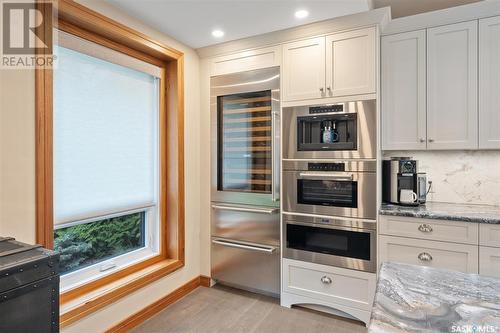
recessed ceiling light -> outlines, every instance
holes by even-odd
[[[223,31],[219,29],[216,29],[212,31],[212,36],[217,37],[215,38],[220,38],[224,36],[224,31]]]
[[[302,10],[304,9],[301,10],[297,10],[295,13],[295,17],[299,19],[306,18],[309,14],[310,13],[306,10]]]

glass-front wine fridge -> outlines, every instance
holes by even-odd
[[[212,126],[212,201],[273,206],[278,206],[279,194],[279,93],[279,68],[265,69],[212,77],[211,82]]]
[[[251,291],[279,297],[280,255],[279,165],[280,113],[279,69],[277,67],[211,77],[211,124],[212,128],[211,149],[212,162],[211,177],[212,186],[211,239],[211,276],[216,282]]]

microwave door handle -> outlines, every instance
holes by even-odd
[[[334,180],[345,181],[352,181],[353,179],[353,175],[351,174],[343,174],[323,173],[311,173],[301,172],[300,174],[299,172],[299,177],[304,178],[326,178]]]

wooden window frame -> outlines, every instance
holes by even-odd
[[[52,34],[54,28],[61,30],[155,65],[161,68],[160,99],[159,117],[160,125],[160,251],[159,255],[62,294],[60,298],[62,310],[60,318],[61,328],[83,317],[184,266],[185,262],[184,238],[184,56],[182,52],[169,47],[71,0],[54,0],[54,12],[47,12],[47,7],[40,6],[44,19],[57,14],[57,20],[44,20],[39,29],[39,34]],[[53,248],[54,221],[53,223],[53,76],[51,68],[40,68],[35,70],[36,156],[36,230],[37,242],[48,248]]]

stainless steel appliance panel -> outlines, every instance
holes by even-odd
[[[269,207],[261,207],[246,205],[240,205],[212,202],[211,235],[215,237],[234,239],[250,242],[279,246],[280,234],[280,219],[279,208]]]
[[[283,257],[291,259],[345,268],[370,272],[376,272],[376,221],[371,222],[338,218],[331,218],[286,214],[283,218],[283,232],[284,242]],[[289,227],[298,227],[304,229],[299,235],[304,238],[304,243],[298,249],[288,232]],[[322,243],[326,245],[331,249],[322,249],[317,246]],[[309,237],[305,234],[312,233]],[[358,247],[364,247],[362,250]],[[363,240],[359,241],[362,236]]]
[[[232,74],[211,77],[211,95],[210,99],[211,111],[211,192],[213,201],[232,203],[260,205],[279,207],[280,179],[279,173],[280,167],[280,80],[280,72],[279,67],[255,70]],[[270,153],[270,157],[266,154],[266,165],[254,171],[254,166],[248,167],[244,174],[238,175],[239,179],[245,180],[250,184],[266,187],[259,190],[248,189],[244,190],[224,190],[219,183],[223,178],[228,176],[227,170],[222,169],[223,158],[221,158],[221,152],[224,146],[220,142],[223,138],[220,127],[222,121],[219,112],[218,99],[237,94],[257,94],[270,91],[270,113],[266,113],[265,121],[272,126],[259,127],[266,133],[252,139],[245,152],[241,152],[241,159],[245,158],[252,159],[259,155]],[[252,114],[248,119],[254,118],[246,123],[246,134],[242,132],[242,137],[233,138],[233,144],[243,144],[245,140],[259,132],[258,120]],[[270,139],[270,151],[262,147],[251,148],[252,144],[262,143]],[[235,167],[229,172],[241,172],[242,167]],[[234,113],[242,114],[244,110],[234,110]],[[247,113],[260,111],[254,108]],[[250,99],[241,98],[240,103]],[[242,119],[235,121],[243,124]],[[249,106],[242,106],[242,108],[252,108]]]
[[[212,237],[211,252],[211,258],[212,264],[211,277],[218,282],[224,284],[238,288],[260,293],[276,297],[279,297],[280,289],[280,252],[278,246],[257,244],[216,237]]]
[[[369,161],[344,162],[345,171],[309,171],[308,165],[315,162],[296,162],[286,161],[294,167],[285,166],[283,173],[283,181],[286,186],[283,195],[283,208],[284,212],[313,214],[320,215],[350,217],[368,219],[376,219],[376,172],[361,172],[356,170],[375,170],[375,162]],[[311,202],[306,204],[299,196],[301,192],[304,193],[304,181],[316,182],[318,187],[312,195],[317,195],[319,199],[323,196],[325,202]],[[338,201],[336,201],[337,192],[339,197]],[[352,189],[352,194],[347,192]]]
[[[337,105],[342,106],[342,112],[320,113],[322,114],[312,113],[310,109],[317,106],[304,106],[283,108],[282,116],[283,128],[283,137],[288,139],[283,140],[283,159],[354,159],[358,158],[369,159],[376,159],[376,100],[367,100],[365,101],[357,101],[333,104],[333,106]],[[323,117],[328,116],[355,116],[357,125],[355,131],[357,137],[355,148],[346,146],[342,149],[342,145],[338,150],[333,150],[329,149],[321,150],[321,144],[317,150],[308,149],[299,151],[298,120],[307,117]]]

